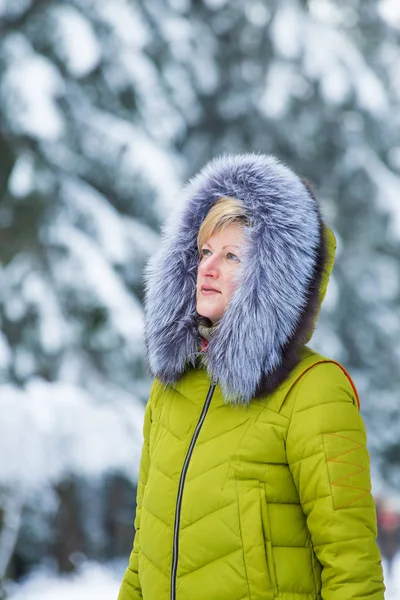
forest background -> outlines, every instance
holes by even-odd
[[[113,597],[130,552],[144,408],[150,385],[144,366],[143,327],[143,265],[157,247],[162,222],[179,200],[179,187],[211,158],[223,152],[272,152],[314,183],[326,219],[338,239],[337,260],[312,347],[344,363],[358,386],[371,456],[374,494],[388,498],[398,510],[400,487],[400,5],[397,0],[112,0],[0,0],[0,598],[81,598]]]

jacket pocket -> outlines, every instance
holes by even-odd
[[[242,543],[245,572],[248,585],[250,600],[272,600],[278,596],[278,591],[273,563],[272,548],[270,540],[270,533],[265,496],[264,485],[257,480],[244,480],[236,479],[240,531]]]
[[[268,507],[268,503],[266,497],[264,484],[260,481],[259,485],[260,497],[260,503],[262,523],[266,554],[268,571],[274,596],[278,597],[279,593],[275,568],[275,563],[273,554],[270,521]]]

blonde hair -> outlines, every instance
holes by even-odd
[[[223,230],[227,226],[233,223],[240,223],[244,225],[250,225],[250,221],[241,202],[237,199],[229,196],[221,196],[208,212],[199,229],[197,240],[199,254],[202,246],[215,232]]]

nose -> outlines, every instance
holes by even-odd
[[[199,267],[201,271],[203,276],[208,277],[218,278],[219,274],[219,260],[217,255],[215,254],[205,258],[201,263]]]

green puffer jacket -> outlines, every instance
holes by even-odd
[[[145,336],[148,362],[154,381],[145,415],[144,442],[139,478],[134,546],[118,600],[384,600],[383,576],[376,539],[376,522],[364,425],[359,412],[357,392],[343,367],[304,346],[310,340],[327,287],[335,252],[334,235],[322,222],[315,197],[293,173],[273,157],[251,154],[224,157],[206,166],[185,191],[186,205],[165,230],[164,238],[147,271]],[[195,301],[198,260],[197,231],[219,196],[239,197],[251,217],[252,225],[238,279],[238,285],[208,344],[206,366],[199,353],[200,339]]]
[[[300,362],[274,393],[249,405],[233,407],[224,403],[218,384],[210,400],[212,386],[205,370],[192,368],[173,386],[164,387],[158,380],[154,382],[146,412],[144,431],[145,440],[141,462],[134,546],[118,600],[168,600],[175,597],[179,600],[295,600],[384,600],[380,556],[376,543],[376,520],[374,503],[370,491],[369,461],[364,426],[358,410],[356,393],[348,377],[338,365],[305,348]]]

